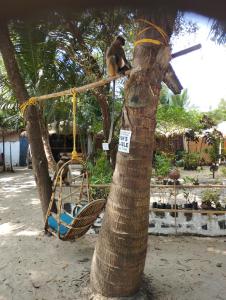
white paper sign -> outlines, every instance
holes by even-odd
[[[120,130],[119,142],[118,151],[126,153],[129,153],[130,146],[131,132],[132,131],[126,130]]]
[[[106,151],[109,150],[109,144],[107,143],[102,143],[102,149]]]

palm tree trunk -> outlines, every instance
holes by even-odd
[[[25,119],[27,123],[26,129],[28,134],[28,137],[31,148],[32,158],[32,162],[41,203],[43,213],[44,217],[45,217],[49,202],[51,193],[51,182],[48,171],[48,166],[44,150],[41,134],[38,111],[35,106],[29,106],[25,114]],[[19,69],[15,56],[14,47],[10,39],[8,28],[6,23],[0,23],[0,49],[4,63],[8,76],[10,82],[14,93],[21,104],[29,98],[29,96],[22,78]]]
[[[125,106],[123,112],[122,129],[130,130],[132,132],[129,153],[118,152],[117,157],[116,164],[101,231],[95,249],[91,269],[91,284],[93,292],[108,297],[122,297],[134,295],[139,290],[144,267],[147,248],[147,244],[149,217],[150,185],[151,165],[154,142],[154,135],[156,124],[156,113],[160,90],[162,81],[170,59],[170,48],[167,46],[157,46],[149,43],[140,45],[135,48],[134,54],[133,69],[126,87],[125,94]],[[171,35],[176,13],[171,14],[160,11],[152,15],[145,18],[150,20],[155,23],[167,32],[168,36]],[[149,38],[162,39],[156,30],[151,27],[136,39],[145,38]],[[148,26],[141,22],[140,30]]]

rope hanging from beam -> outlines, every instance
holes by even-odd
[[[107,84],[114,80],[125,77],[125,76],[129,75],[131,70],[125,71],[125,75],[121,75],[121,74],[114,76],[109,77],[105,79],[102,79],[96,82],[91,83],[80,87],[74,87],[67,90],[62,91],[54,93],[44,95],[35,97],[32,97],[20,105],[20,109],[23,116],[25,112],[29,105],[35,105],[42,101],[44,101],[49,99],[53,99],[54,100],[55,98],[64,96],[68,95],[72,95],[75,93],[81,93]]]

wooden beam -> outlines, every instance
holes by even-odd
[[[192,213],[209,214],[207,215],[212,214],[226,214],[226,211],[216,210],[212,209],[214,210],[197,209],[199,210],[189,209],[191,210],[187,209],[173,209],[175,208],[169,209],[163,209],[153,208],[149,208],[149,212],[179,212],[188,213]]]
[[[122,78],[130,74],[131,70],[127,70],[129,71],[125,72],[125,75],[118,75],[110,77],[105,78],[107,79],[102,79],[96,82],[91,83],[80,87],[76,87],[66,90],[59,92],[49,94],[35,97],[36,100],[39,101],[43,101],[49,99],[55,99],[55,98],[67,95],[71,95],[76,92],[76,93],[80,93],[85,92],[89,90],[94,89],[101,86],[105,85],[110,82],[117,79]],[[201,48],[201,44],[197,44],[199,45],[196,45],[172,54],[172,58],[174,58],[183,55]]]
[[[204,184],[196,185],[186,184],[182,184],[180,185],[176,185],[175,188],[178,189],[193,189],[208,188],[213,189],[211,188],[216,188],[225,189],[225,185],[219,184],[212,185]],[[157,188],[158,189],[173,189],[174,185],[153,184],[150,185],[150,186],[151,189]],[[89,184],[89,187],[98,188],[109,188],[111,184]],[[72,184],[69,186],[74,187],[79,187],[82,185],[80,184]],[[87,187],[87,185],[84,185],[84,187]]]
[[[171,90],[174,94],[180,94],[183,88],[183,87],[176,74],[171,64],[169,64],[168,68],[165,74],[163,81]]]
[[[49,94],[35,97],[36,100],[39,101],[43,101],[49,99],[51,99],[67,95],[71,95],[76,92],[76,93],[80,93],[85,92],[92,89],[99,87],[111,82],[111,81],[116,80],[120,78],[122,78],[130,74],[130,70],[126,72],[125,75],[118,75],[110,77],[105,78],[107,79],[102,79],[96,82],[91,83],[80,87],[76,87],[66,90],[59,92]]]
[[[191,47],[185,49],[172,54],[171,57],[174,58],[184,55],[197,50],[201,48],[202,47],[201,44],[196,44],[198,45],[195,45]]]

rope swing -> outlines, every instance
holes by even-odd
[[[73,150],[71,154],[71,159],[74,161],[78,160],[77,161],[81,160],[78,156],[78,154],[76,150],[76,120],[77,101],[76,96],[76,92],[73,92],[72,97],[72,105],[73,121]]]

